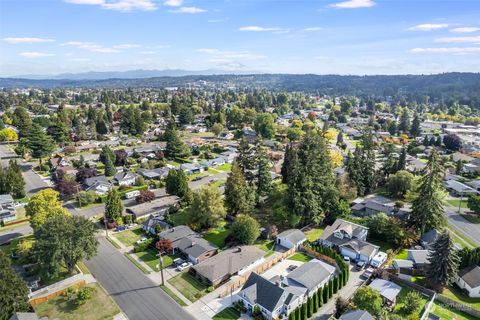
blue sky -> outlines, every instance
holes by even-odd
[[[135,69],[179,69],[194,70],[218,69],[235,71],[335,74],[378,74],[433,73],[453,71],[480,72],[480,1],[474,0],[229,0],[222,1],[206,0],[0,0],[0,76],[95,71],[119,71]]]

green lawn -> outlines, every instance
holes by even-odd
[[[239,311],[236,309],[232,307],[228,307],[226,308],[217,314],[211,319],[216,320],[234,320],[238,319],[241,315]]]
[[[169,288],[165,286],[160,285],[160,288],[166,292],[164,293],[166,293],[181,306],[186,306],[187,304],[180,298]]]
[[[226,238],[230,235],[230,229],[226,228],[224,227],[226,226],[219,226],[221,227],[214,228],[204,235],[203,236],[204,239],[214,244],[219,248],[221,249],[225,247],[225,242]]]
[[[113,236],[123,244],[128,247],[134,245],[144,234],[143,228],[138,227],[137,228],[129,230],[122,231],[114,234]]]
[[[454,285],[449,288],[444,290],[441,294],[455,301],[457,301],[467,305],[470,306],[475,309],[480,310],[480,298],[471,298],[462,293],[458,287]]]
[[[210,184],[213,188],[218,188],[223,185],[226,181],[227,180],[219,180]]]
[[[213,168],[208,168],[208,172],[214,174],[216,174],[221,173]]]
[[[474,248],[478,246],[471,240],[462,234],[458,232],[454,231],[450,228],[446,228],[449,230],[452,237],[453,242],[460,245],[462,247],[467,247]]]
[[[303,262],[307,262],[313,259],[313,258],[305,254],[301,253],[297,253],[293,255],[289,257],[288,256],[288,260],[299,261]]]
[[[185,209],[173,215],[170,215],[170,218],[174,226],[184,225],[187,224],[188,220],[188,211],[189,210]]]
[[[430,310],[430,312],[440,317],[441,320],[472,320],[477,319],[477,318],[464,313],[458,310],[453,309],[438,302],[434,302]]]
[[[394,259],[405,260],[407,259],[408,253],[407,255],[407,250],[405,249],[401,249],[396,255],[394,258]]]
[[[194,302],[203,296],[207,293],[207,285],[204,284],[187,272],[184,272],[168,280],[168,282],[172,285],[186,298],[192,302]]]
[[[47,317],[50,319],[75,320],[102,320],[111,319],[121,311],[115,303],[108,295],[102,287],[95,283],[87,285],[96,289],[95,290],[93,296],[84,304],[80,306],[77,306],[74,301],[67,300],[65,297],[61,295],[54,298],[35,307],[36,314],[40,317]]]
[[[313,228],[305,232],[307,239],[307,240],[312,242],[318,240],[324,231],[324,227],[315,227],[317,228]]]
[[[215,169],[220,171],[229,172],[231,171],[232,164],[228,163],[225,163],[225,164],[215,167]]]
[[[25,240],[29,241],[33,241],[35,236],[31,235],[26,235],[28,236],[25,236],[14,239],[7,244],[0,246],[0,250],[4,251],[10,258],[11,253],[15,251],[17,246],[20,242]],[[26,263],[26,261],[21,261],[24,259],[15,259],[17,260],[12,260],[12,264],[20,265],[24,263]]]
[[[255,244],[256,246],[266,252],[269,252],[273,250],[275,242],[273,241],[275,240],[260,240],[262,241],[257,241]]]
[[[380,251],[386,252],[387,250],[392,249],[392,250],[394,249],[391,244],[387,243],[387,242],[375,239],[369,238],[367,241],[371,243],[380,247]]]
[[[463,208],[468,208],[467,204],[467,200],[453,199],[449,199],[448,198],[447,203],[454,207],[458,208],[460,203],[460,207]]]
[[[159,263],[159,256],[158,258],[157,253],[154,248],[150,248],[145,251],[135,253],[139,258],[139,259],[143,261],[151,268],[155,271],[160,271],[158,267],[157,266]],[[173,259],[180,257],[177,255],[166,255],[164,256],[163,257],[163,267],[166,268],[170,266],[173,262]]]
[[[398,296],[397,297],[397,302],[394,309],[394,314],[400,315],[403,319],[420,319],[420,316],[425,306],[428,302],[428,298],[427,297],[420,294],[421,300],[421,305],[420,307],[415,313],[411,314],[407,314],[402,310],[404,306],[404,301],[408,293],[415,290],[413,290],[402,286],[402,288]]]
[[[203,178],[208,176],[208,174],[204,173],[195,173],[197,174],[192,174],[188,176],[188,179],[191,181],[196,178],[198,177],[202,177]]]

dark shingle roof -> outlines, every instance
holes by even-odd
[[[330,276],[331,272],[324,267],[320,262],[310,261],[297,268],[293,271],[288,274],[287,278],[296,282],[300,284],[310,290],[314,288]]]
[[[458,274],[461,278],[464,281],[472,288],[476,288],[480,286],[480,267],[478,266],[470,266],[459,271]]]
[[[374,319],[369,313],[369,312],[362,310],[352,310],[354,311],[349,311],[342,315],[339,319],[340,320],[374,320]]]
[[[284,301],[288,295],[283,288],[280,287],[253,272],[252,272],[246,282],[242,288],[242,293],[246,294],[244,298],[254,305],[257,304],[261,306],[271,312],[277,309],[278,305]]]

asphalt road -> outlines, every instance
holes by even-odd
[[[0,245],[18,237],[19,237],[33,233],[33,231],[29,224],[25,225],[23,225],[16,228],[7,230],[8,231],[2,232],[0,234]]]
[[[445,215],[447,219],[449,224],[456,230],[463,234],[479,246],[480,246],[480,225],[472,223],[467,220],[458,213],[458,208],[450,207],[445,207]]]
[[[94,276],[102,285],[116,302],[129,319],[133,320],[137,319],[148,320],[187,320],[195,319],[191,316],[166,294],[154,283],[148,278],[133,264],[121,253],[110,244],[104,237],[99,238],[98,254],[93,258],[85,263]]]

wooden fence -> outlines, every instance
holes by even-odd
[[[243,274],[230,281],[224,290],[219,295],[220,298],[226,297],[235,291],[242,286],[247,280],[251,272],[256,272],[254,273],[260,274],[264,272],[272,267],[279,262],[292,255],[296,252],[296,248],[292,248],[287,251],[283,252],[281,255],[277,256],[272,259],[267,261],[259,266],[250,271]]]
[[[300,249],[306,253],[314,257],[319,260],[323,261],[328,264],[335,266],[338,270],[339,268],[339,267],[335,259],[320,253],[316,251],[311,248],[305,246],[301,246]]]
[[[85,286],[86,282],[82,274],[78,274],[61,281],[41,289],[33,292],[29,296],[29,301],[32,306],[33,307],[44,302],[48,301],[61,294],[68,288],[72,286],[80,287]]]

